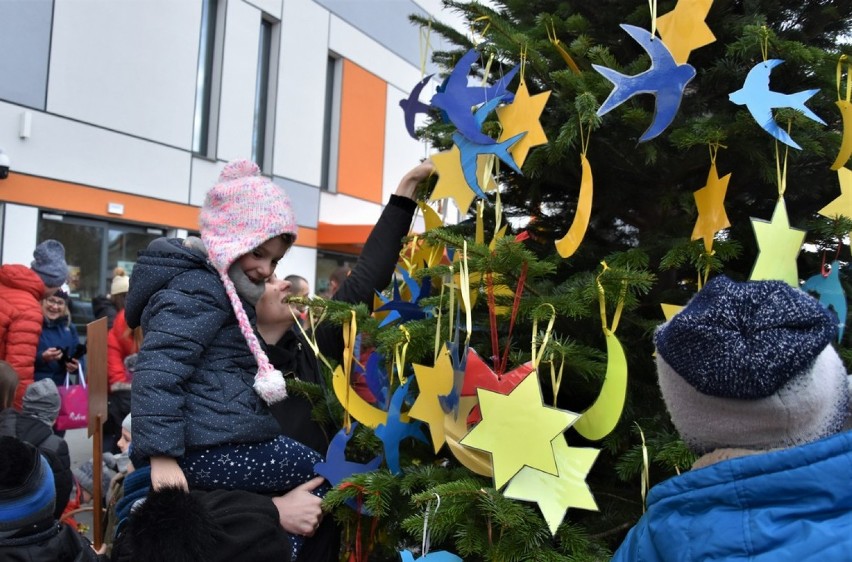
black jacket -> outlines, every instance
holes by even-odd
[[[0,435],[15,437],[38,448],[48,461],[53,473],[56,492],[56,504],[54,514],[56,520],[60,518],[69,500],[73,485],[73,477],[70,466],[70,456],[67,442],[61,437],[54,434],[51,427],[39,419],[23,414],[10,407],[0,412]]]
[[[23,537],[15,537],[0,539],[0,559],[4,562],[84,562],[107,561],[106,555],[99,555],[95,553],[87,539],[70,526],[55,521],[43,531]]]
[[[416,204],[413,200],[404,197],[393,195],[370,234],[357,261],[350,274],[334,295],[333,300],[355,304],[364,302],[371,310],[375,292],[383,290],[390,282],[402,248],[402,239],[408,234]],[[324,428],[311,418],[311,404],[303,397],[292,395],[287,399],[272,405],[270,409],[281,427],[282,433],[297,440],[323,454],[327,451],[328,443],[336,428]],[[293,377],[320,385],[324,383],[318,360],[300,331],[296,326],[268,349],[269,361],[287,377]],[[323,355],[339,362],[343,354],[342,328],[338,326],[321,325],[316,332],[317,344]]]

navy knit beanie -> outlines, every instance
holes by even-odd
[[[3,436],[0,440],[0,457],[2,461],[0,469],[0,539],[16,536],[26,536],[43,527],[45,522],[51,522],[54,516],[55,490],[53,473],[48,464],[35,447],[13,437]]]
[[[845,368],[831,345],[836,336],[836,320],[811,296],[780,281],[734,282],[723,275],[711,280],[684,309],[656,331],[657,363],[661,389],[673,421],[684,440],[699,452],[725,447],[764,449],[790,446],[814,440],[839,431],[846,416],[849,393]]]

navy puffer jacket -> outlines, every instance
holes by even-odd
[[[144,335],[132,383],[133,445],[134,457],[166,456],[180,459],[186,450],[233,443],[250,443],[270,440],[280,433],[278,425],[252,387],[258,366],[241,332],[220,278],[203,253],[185,246],[182,240],[161,238],[151,242],[146,251],[141,252],[133,271],[125,308],[127,323],[132,328],[141,325]],[[242,302],[251,323],[255,320],[254,308],[247,302]]]

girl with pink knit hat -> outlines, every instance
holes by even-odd
[[[297,227],[289,199],[282,189],[261,175],[255,163],[239,160],[226,165],[216,185],[207,194],[199,219],[201,238],[154,240],[134,265],[125,311],[128,327],[141,326],[145,336],[137,358],[132,385],[133,446],[132,453],[135,466],[150,459],[152,484],[155,490],[168,485],[204,489],[239,489],[264,493],[283,492],[310,481],[312,490],[323,483],[312,471],[321,454],[283,435],[267,406],[287,398],[283,374],[272,367],[254,329],[256,304],[277,264],[296,239]]]

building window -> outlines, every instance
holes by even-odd
[[[265,16],[261,20],[259,37],[258,58],[252,146],[252,159],[264,173],[271,173],[272,149],[272,136],[274,132],[275,110],[275,102],[277,91],[277,72],[278,62],[277,57],[279,42],[279,25]]]
[[[343,60],[338,57],[330,55],[327,64],[325,96],[322,163],[321,189],[330,192],[336,192],[337,165],[339,142],[341,89]]]
[[[200,34],[196,89],[195,113],[194,117],[192,149],[195,154],[209,158],[215,158],[215,142],[218,125],[218,102],[221,85],[222,51],[224,32],[224,3],[217,0],[203,0]]]

